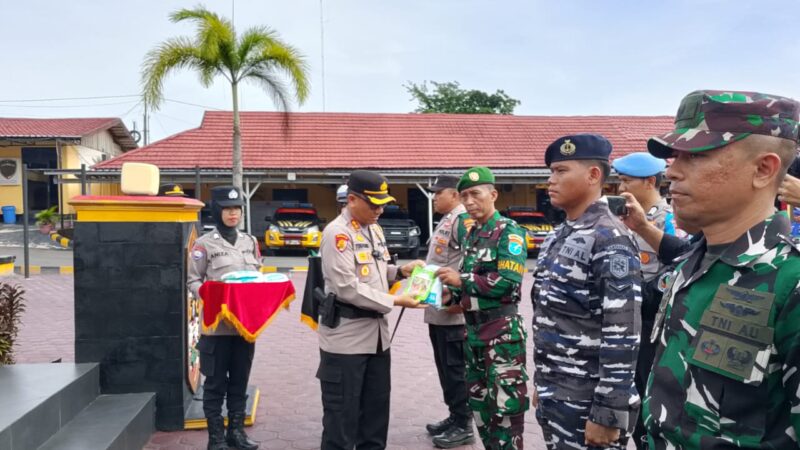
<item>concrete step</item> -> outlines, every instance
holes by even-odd
[[[155,393],[138,393],[134,394],[101,395],[81,412],[56,434],[41,446],[38,450],[140,450],[148,441],[155,428]]]
[[[0,450],[28,450],[37,448],[54,435],[96,398],[99,393],[99,368],[97,363],[87,363],[83,364],[65,363],[63,364],[21,364],[0,367]]]

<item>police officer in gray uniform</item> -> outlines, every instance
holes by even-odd
[[[619,191],[629,202],[636,201],[646,213],[646,220],[668,235],[676,235],[679,231],[676,227],[672,209],[660,193],[660,187],[666,162],[646,152],[635,152],[614,160],[612,166],[617,171],[620,180]],[[639,246],[642,272],[642,318],[641,339],[636,374],[636,386],[640,396],[644,398],[645,390],[655,354],[656,345],[649,340],[660,302],[667,285],[667,279],[673,268],[660,262],[657,250],[650,246],[643,237],[633,234]],[[646,449],[646,431],[642,421],[638,420],[633,435],[638,450]],[[627,220],[624,215],[621,220]]]
[[[385,205],[395,200],[388,192],[388,183],[379,173],[359,170],[351,174],[348,183],[347,205],[339,216],[326,226],[323,232],[320,254],[327,298],[321,308],[318,332],[320,351],[320,363],[317,376],[321,384],[323,419],[322,449],[382,449],[386,447],[389,419],[390,381],[390,336],[387,317],[393,306],[418,307],[419,303],[409,295],[393,295],[389,293],[391,282],[409,276],[415,266],[424,265],[424,261],[415,261],[400,267],[392,263],[382,230],[377,221]]]
[[[640,399],[634,384],[634,378],[640,334],[641,276],[638,248],[631,233],[609,209],[607,199],[602,196],[602,186],[610,171],[608,159],[612,149],[610,142],[600,135],[581,134],[561,137],[546,148],[545,161],[551,172],[548,189],[552,204],[566,211],[567,220],[547,237],[541,249],[534,274],[534,286],[531,296],[534,304],[535,394],[536,417],[542,428],[548,449],[624,448],[637,419]]]
[[[444,420],[426,426],[427,431],[434,436],[438,436],[436,444],[450,448],[474,442],[471,420],[472,414],[467,402],[467,390],[465,380],[465,365],[463,344],[465,337],[464,317],[460,305],[455,304],[444,310],[429,308],[425,310],[424,320],[429,326],[429,334],[433,348],[436,366],[445,401],[450,413]],[[456,187],[460,178],[441,174],[430,189],[434,193],[433,202],[434,210],[442,216],[430,239],[426,263],[459,270],[463,257],[457,235],[458,218],[467,211],[461,203]]]
[[[204,328],[197,346],[200,356],[201,371],[205,378],[203,389],[203,410],[208,423],[209,440],[207,450],[225,450],[229,446],[243,450],[255,450],[259,445],[248,439],[244,429],[245,410],[247,398],[246,391],[254,353],[254,344],[248,342],[238,334],[235,328],[223,320],[214,330]],[[232,186],[224,186],[211,189],[211,213],[215,223],[215,229],[197,239],[192,249],[187,278],[187,287],[196,298],[200,298],[199,290],[204,281],[219,281],[222,276],[230,272],[246,270],[259,270],[261,258],[258,244],[255,238],[238,230],[244,205],[240,191]],[[229,422],[226,435],[222,413],[222,401],[226,401]]]

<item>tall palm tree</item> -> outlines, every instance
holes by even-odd
[[[232,170],[234,187],[242,188],[242,160],[240,122],[238,100],[238,87],[241,82],[249,81],[258,85],[271,95],[278,108],[283,111],[289,110],[289,95],[280,75],[287,76],[292,85],[295,97],[301,105],[308,96],[309,86],[306,63],[298,51],[281,40],[273,30],[263,26],[249,28],[241,36],[237,35],[232,23],[227,19],[211,12],[201,5],[193,9],[183,9],[173,12],[170,16],[171,22],[192,21],[198,26],[194,38],[178,37],[166,40],[146,55],[142,71],[143,100],[153,109],[157,109],[163,100],[163,83],[167,75],[174,70],[186,68],[195,70],[199,75],[201,85],[209,87],[216,76],[223,76],[231,85],[233,109],[233,141]]]

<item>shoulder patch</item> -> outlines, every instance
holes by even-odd
[[[628,276],[629,268],[629,259],[623,255],[619,255],[615,254],[610,256],[609,260],[610,266],[609,270],[612,275],[617,278],[620,279],[624,278]]]
[[[509,253],[516,256],[521,255],[524,247],[525,241],[523,237],[517,234],[511,233],[508,237],[509,241],[508,248]]]
[[[335,237],[335,243],[336,249],[341,253],[342,251],[343,253],[346,248],[349,241],[349,236],[345,234],[337,234]]]
[[[206,250],[203,246],[199,245],[195,245],[192,250],[191,252],[191,256],[193,260],[197,261],[202,259],[205,258],[206,254]]]

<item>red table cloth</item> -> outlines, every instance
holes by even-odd
[[[203,304],[203,330],[215,330],[221,320],[225,320],[237,329],[239,334],[249,342],[254,342],[258,336],[274,317],[280,307],[287,309],[295,297],[295,289],[291,280],[281,282],[255,283],[226,283],[215,281],[207,281],[201,286],[199,291]]]

